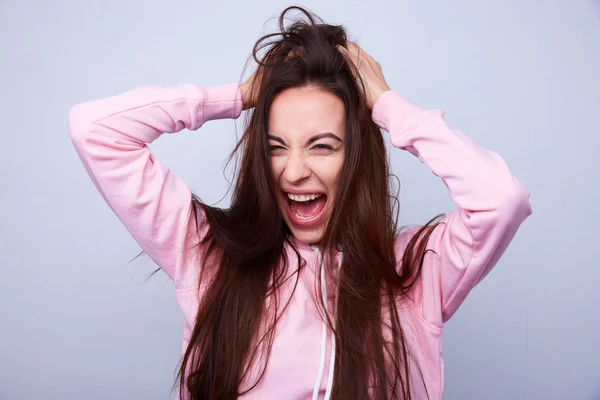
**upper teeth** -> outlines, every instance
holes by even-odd
[[[312,200],[313,200],[322,196],[322,194],[299,195],[296,195],[288,193],[289,200],[290,199],[295,201],[304,202]]]

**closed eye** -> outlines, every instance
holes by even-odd
[[[281,146],[275,145],[270,145],[269,144],[268,149],[269,154],[271,154],[278,151],[285,150],[285,148]]]
[[[329,145],[323,144],[318,144],[314,146],[313,149],[322,149],[332,151],[333,149],[333,147]]]

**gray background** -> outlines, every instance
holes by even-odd
[[[263,24],[289,4],[283,1],[10,1],[0,0],[0,111],[2,123],[0,155],[0,399],[167,399],[180,356],[182,321],[169,280],[163,273],[145,282],[154,265],[148,261],[127,262],[140,250],[95,190],[76,155],[67,134],[66,117],[70,106],[85,100],[111,95],[142,85],[168,85],[191,81],[208,86],[237,81],[254,41],[274,24]],[[600,340],[598,234],[600,192],[598,119],[600,102],[600,2],[593,0],[422,0],[316,1],[305,2],[329,22],[346,24],[354,38],[381,63],[391,87],[422,107],[446,109],[446,120],[482,144],[498,152],[530,189],[534,213],[524,224],[503,259],[446,326],[444,352],[447,373],[445,399],[539,399],[600,400]],[[163,137],[151,146],[159,159],[187,181],[205,200],[215,203],[226,194],[227,184],[221,169],[236,137],[231,120],[208,123],[200,132]],[[413,157],[398,150],[391,153],[394,170],[402,181],[402,224],[415,224],[453,208],[444,185]]]

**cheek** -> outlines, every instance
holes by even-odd
[[[272,157],[270,163],[272,172],[275,179],[275,180],[279,180],[280,176],[282,173],[285,167],[285,163],[282,159],[282,157]]]
[[[337,185],[343,164],[344,160],[343,155],[335,157],[326,158],[319,160],[314,160],[313,165],[314,166],[313,170],[315,173],[324,184],[329,187],[330,190],[335,190]]]

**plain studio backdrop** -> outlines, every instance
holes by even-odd
[[[67,135],[67,112],[75,103],[115,94],[140,86],[195,82],[206,86],[237,82],[255,39],[276,26],[272,19],[291,3],[283,1],[34,1],[0,0],[0,111],[2,122],[0,149],[0,400],[70,400],[167,399],[181,354],[182,319],[170,282],[164,273],[145,279],[156,266],[146,258],[128,263],[140,250],[91,183]],[[595,0],[422,0],[310,1],[303,3],[331,23],[345,24],[353,38],[380,62],[391,87],[421,107],[445,109],[447,121],[484,146],[498,152],[530,190],[534,213],[524,224],[501,261],[444,328],[445,399],[519,399],[600,400],[600,262],[598,258],[600,185],[600,77],[600,3]],[[235,124],[229,120],[207,123],[201,130],[162,137],[151,146],[160,161],[188,181],[194,191],[210,204],[228,205],[227,182],[222,169],[236,138]],[[454,208],[444,184],[412,155],[391,148],[392,165],[401,182],[401,225],[421,224],[438,213]]]

